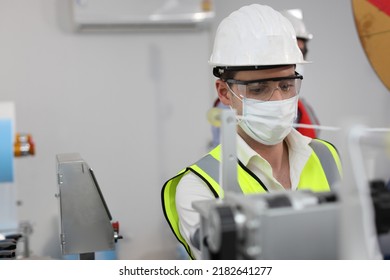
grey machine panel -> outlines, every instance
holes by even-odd
[[[56,155],[57,163],[58,189],[58,194],[60,209],[60,223],[61,231],[60,235],[62,254],[75,254],[92,253],[98,251],[113,250],[115,245],[114,230],[111,221],[112,218],[96,180],[93,171],[78,153],[69,153]]]
[[[202,259],[213,259],[212,253],[218,253],[217,259],[338,259],[338,213],[339,205],[337,201],[320,203],[322,197],[331,197],[332,193],[316,194],[305,191],[297,191],[278,194],[256,194],[250,195],[230,194],[222,200],[216,200],[194,202],[193,206],[201,215],[200,239],[206,242],[201,242]],[[287,202],[276,206],[272,205],[274,200],[281,200]],[[218,209],[225,209],[223,214]],[[231,212],[230,216],[225,213]],[[204,244],[208,244],[207,249]]]

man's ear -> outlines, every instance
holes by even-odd
[[[232,97],[226,83],[220,79],[217,79],[215,83],[218,96],[221,102],[225,105],[230,106],[232,105],[232,101],[231,99]]]

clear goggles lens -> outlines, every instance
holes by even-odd
[[[230,79],[226,80],[227,83],[230,84],[230,89],[240,96],[246,98],[255,99],[261,101],[269,101],[276,89],[281,93],[283,99],[287,99],[295,96],[299,94],[301,83],[303,77],[297,73],[293,76],[276,78],[250,81],[242,81]]]

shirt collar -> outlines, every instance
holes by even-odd
[[[306,157],[311,155],[312,150],[309,145],[310,141],[311,142],[312,138],[303,135],[293,128],[292,130],[286,138],[287,143],[291,154],[291,152],[292,152],[300,155]]]
[[[308,144],[311,142],[311,138],[305,136],[300,133],[293,128],[291,132],[287,135],[286,140],[289,148],[290,154],[295,153],[300,155],[306,157],[310,156],[312,150],[311,149]],[[261,158],[263,158],[255,151],[237,134],[237,156],[240,161],[246,166],[247,166],[249,162],[253,157],[258,156]]]
[[[246,166],[247,166],[249,162],[252,157],[259,156],[259,154],[252,149],[242,138],[241,136],[237,134],[237,156],[240,161]]]

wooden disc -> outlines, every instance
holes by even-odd
[[[354,17],[361,44],[370,62],[376,73],[387,88],[390,90],[390,5],[388,0],[352,0],[352,2]]]

